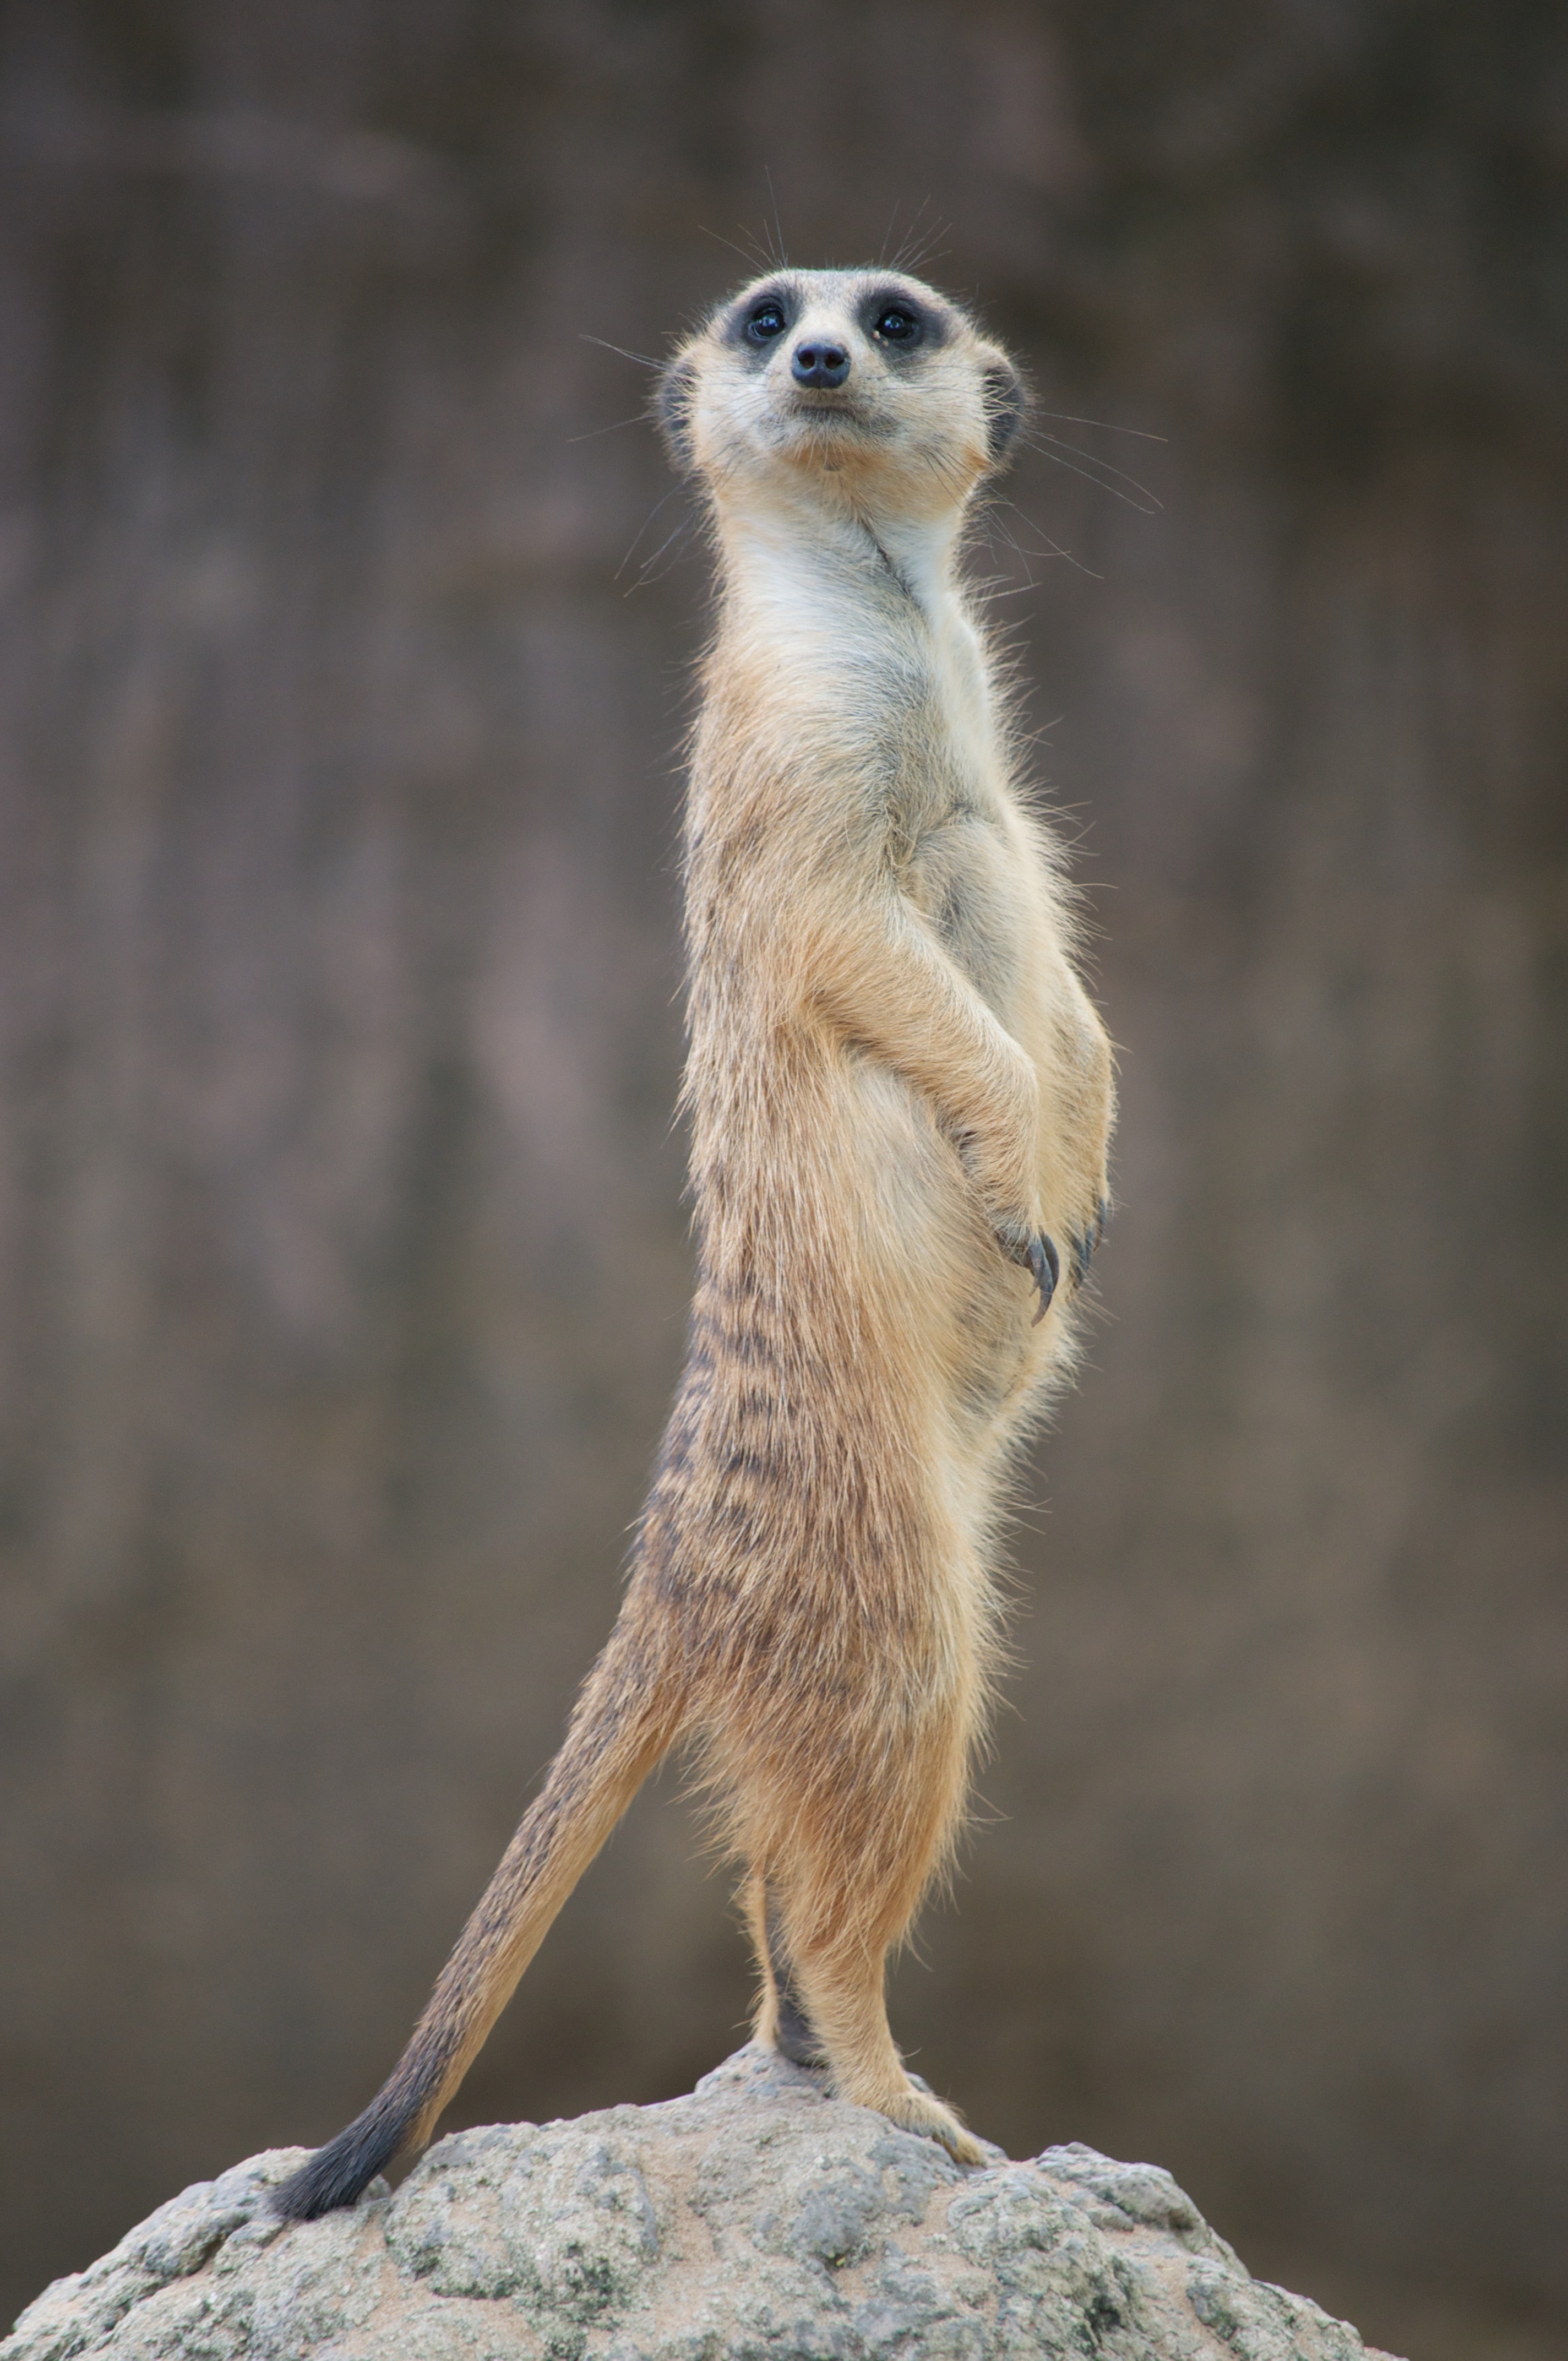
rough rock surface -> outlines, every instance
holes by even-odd
[[[750,2048],[707,2077],[692,2096],[648,2108],[620,2107],[570,2122],[472,2129],[440,2142],[394,2195],[378,2181],[354,2210],[286,2229],[267,2209],[265,2192],[300,2162],[302,2150],[269,2151],[174,2198],[85,2272],[57,2281],[21,2316],[0,2361],[67,2361],[89,2354],[132,2361],[1362,2361],[1356,2331],[1250,2274],[1162,2169],[1113,2161],[1079,2144],[965,2172],[931,2141],[898,2131],[875,2114],[825,2098],[814,2076]]]

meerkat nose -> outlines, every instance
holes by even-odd
[[[850,372],[850,357],[844,348],[834,344],[809,342],[798,345],[792,357],[792,371],[795,381],[802,386],[832,390],[842,385]]]

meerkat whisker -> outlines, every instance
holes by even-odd
[[[1034,406],[1030,415],[1039,419],[1049,419],[1058,423],[1075,423],[1108,433],[1121,434],[1163,445],[1169,441],[1166,435],[1148,430],[1142,430],[1122,423],[1102,421],[1069,413],[1058,413]]]
[[[1157,497],[1132,478],[1090,453],[1048,435],[1026,436],[1023,438],[1029,448],[1080,476],[1145,514],[1157,514],[1163,507]],[[1076,467],[1069,453],[1086,463]],[[1119,478],[1119,483],[1107,480],[1111,476]],[[1120,489],[1119,484],[1130,487],[1130,491]]]

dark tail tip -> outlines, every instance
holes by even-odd
[[[356,2202],[372,2180],[410,2143],[414,2110],[406,2106],[388,2107],[378,2099],[287,2180],[269,2192],[269,2210],[286,2221],[308,2221]]]

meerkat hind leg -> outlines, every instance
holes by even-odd
[[[790,1982],[804,2001],[806,2029],[828,2067],[835,2094],[879,2112],[902,2127],[937,2138],[960,2164],[982,2164],[985,2153],[950,2107],[912,2081],[891,2034],[885,2005],[886,1944],[866,1944],[859,1929],[850,1929],[848,1939],[803,1949]]]
[[[826,2063],[835,2095],[874,2109],[905,2128],[937,2137],[960,2163],[980,2164],[985,2154],[951,2108],[911,2081],[892,2036],[884,2004],[887,1955],[912,1918],[942,1847],[952,1796],[942,1792],[959,1771],[953,1749],[938,1748],[948,1759],[928,1786],[929,1810],[911,1826],[892,1797],[870,1799],[862,1842],[846,1844],[843,1822],[817,1858],[809,1841],[810,1810],[799,1814],[792,1859],[752,1884],[752,1917],[767,1983],[757,2033],[799,2063]],[[889,1830],[903,1825],[903,1841],[888,1842]]]
[[[827,2066],[827,2056],[805,2009],[789,1960],[780,1912],[762,1875],[753,1875],[748,1888],[748,1915],[764,1984],[754,2025],[754,2037],[796,2065],[816,2070]]]

